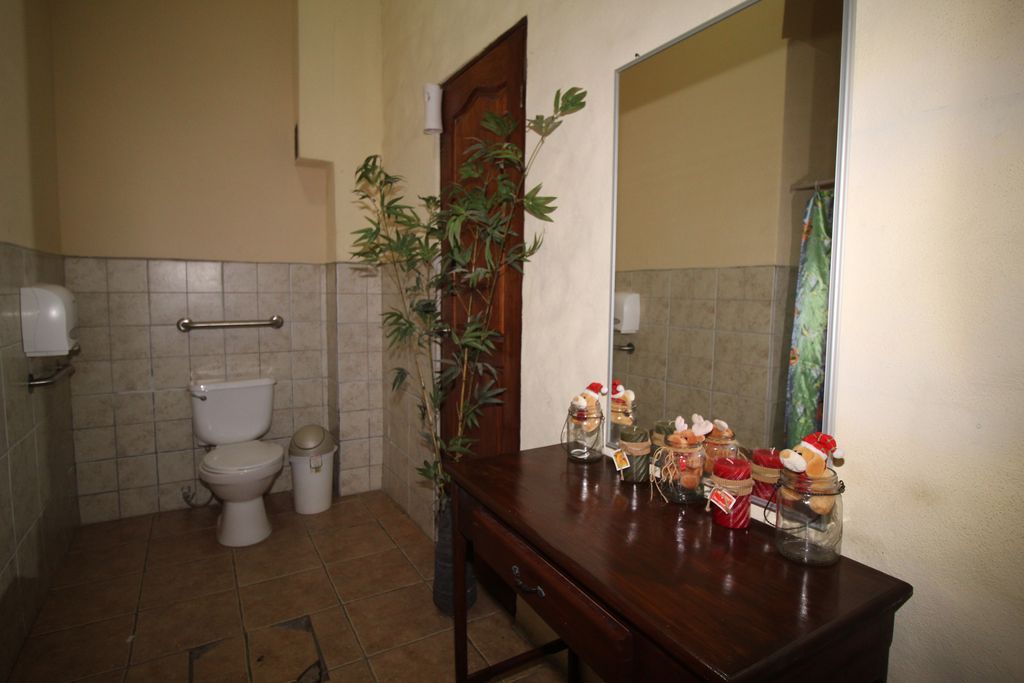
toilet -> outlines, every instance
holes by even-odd
[[[199,383],[190,386],[194,433],[201,442],[213,448],[206,453],[199,468],[199,477],[222,503],[222,511],[218,520],[217,539],[223,546],[239,547],[258,543],[270,535],[271,527],[265,511],[263,497],[282,468],[284,459],[282,446],[257,440],[271,427],[274,379],[266,378],[240,381]]]

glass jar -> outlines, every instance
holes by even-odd
[[[622,400],[611,399],[611,403],[609,420],[610,424],[608,446],[617,447],[620,442],[620,435],[623,429],[627,427],[634,426],[638,423],[637,416],[637,405],[635,400],[628,403]]]
[[[683,504],[698,503],[703,501],[702,473],[705,459],[705,454],[701,443],[693,446],[673,447],[666,447],[659,449],[655,457],[655,482],[663,498],[668,502]]]
[[[562,432],[562,441],[570,460],[580,462],[594,462],[603,458],[602,448],[603,442],[603,427],[604,419],[600,403],[595,403],[584,410],[570,407]]]
[[[842,537],[842,494],[846,487],[834,471],[829,467],[821,478],[813,478],[783,468],[776,500],[776,520],[775,543],[779,552],[788,559],[808,565],[829,565],[837,562],[840,556]]]
[[[651,457],[651,442],[647,431],[634,425],[622,428],[619,447],[630,465],[621,471],[621,480],[632,483],[644,483],[649,481],[649,473]]]
[[[714,438],[707,436],[704,443],[704,447],[706,456],[704,468],[705,475],[710,476],[713,472],[714,464],[719,458],[726,457],[737,457],[739,454],[738,447],[734,438]]]

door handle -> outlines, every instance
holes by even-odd
[[[535,593],[541,598],[545,597],[545,593],[543,589],[540,585],[533,586],[529,586],[524,583],[520,577],[520,571],[518,565],[513,565],[511,569],[515,585],[518,589],[525,593]]]

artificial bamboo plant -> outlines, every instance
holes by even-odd
[[[528,245],[514,229],[514,218],[520,209],[539,220],[551,222],[555,197],[542,195],[539,183],[526,190],[532,166],[548,138],[560,127],[564,118],[584,108],[586,92],[576,87],[555,94],[553,113],[527,119],[526,127],[537,136],[529,155],[507,139],[517,124],[510,116],[487,113],[481,125],[499,140],[473,139],[458,170],[457,179],[435,196],[420,197],[419,207],[406,203],[401,193],[402,178],[386,172],[378,155],[368,157],[356,171],[356,194],[368,215],[368,226],[356,232],[354,257],[362,263],[379,269],[395,283],[400,303],[382,313],[383,332],[391,350],[404,353],[408,363],[395,369],[391,388],[398,392],[409,382],[415,383],[424,442],[432,454],[417,471],[433,483],[439,508],[445,508],[447,478],[441,464],[444,456],[457,459],[473,451],[472,431],[477,428],[484,408],[501,403],[504,388],[497,385],[497,372],[486,360],[495,350],[498,334],[491,321],[499,276],[507,269],[519,270],[541,247],[542,237],[536,236]],[[440,407],[447,401],[455,401],[455,433],[446,436],[441,433]]]

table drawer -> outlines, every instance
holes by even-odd
[[[474,507],[469,514],[475,553],[494,568],[502,579],[515,587],[517,594],[537,612],[570,648],[578,654],[600,675],[608,681],[623,680],[628,676],[628,663],[632,660],[633,642],[630,630],[599,604],[494,517],[480,507]]]

